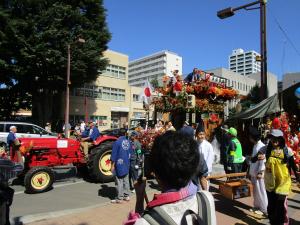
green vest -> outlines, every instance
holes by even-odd
[[[242,148],[241,144],[237,138],[234,138],[230,141],[234,142],[234,143],[236,147],[235,152],[234,150],[230,150],[230,155],[234,157],[233,162],[234,163],[243,163],[244,159],[243,161]]]

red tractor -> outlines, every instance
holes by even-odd
[[[20,151],[24,159],[24,183],[27,193],[40,193],[49,190],[55,180],[55,170],[71,168],[83,166],[87,166],[91,178],[97,182],[109,182],[113,180],[113,175],[110,170],[111,168],[111,163],[110,158],[113,142],[118,138],[111,136],[107,136],[103,135],[98,138],[90,149],[88,159],[85,158],[80,146],[80,142],[74,139],[61,138],[57,137],[49,138],[20,138]],[[14,153],[12,150],[11,157],[12,159],[17,158],[12,155]]]

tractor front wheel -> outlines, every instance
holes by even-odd
[[[26,174],[24,178],[24,183],[27,194],[28,193],[34,194],[35,193],[40,193],[45,192],[51,189],[55,178],[54,173],[50,168],[46,167],[32,167]]]
[[[112,142],[107,142],[101,144],[97,147],[91,150],[91,153],[90,153],[88,166],[90,175],[94,181],[99,182],[110,182],[114,180],[114,176],[111,172],[111,163],[110,159],[112,150]]]

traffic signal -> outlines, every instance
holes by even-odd
[[[187,98],[187,106],[185,107],[190,108],[194,108],[195,106],[195,95],[188,95]]]

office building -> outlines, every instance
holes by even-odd
[[[251,79],[246,76],[242,76],[239,74],[235,72],[229,70],[225,68],[218,68],[209,70],[206,71],[214,74],[211,78],[212,81],[217,82],[219,77],[223,79],[225,79],[225,83],[227,87],[231,87],[236,90],[238,91],[239,95],[246,96],[248,95],[250,91],[257,83],[255,80]],[[239,103],[240,99],[238,98],[230,101],[226,102],[226,106],[224,109],[225,117],[227,117],[229,112],[228,110],[234,108]]]
[[[83,87],[73,89],[70,98],[70,121],[78,121],[84,119],[89,119],[96,121],[100,129],[103,130],[113,128],[119,128],[128,124],[130,119],[137,118],[146,117],[142,102],[139,100],[139,96],[143,88],[133,87],[128,86],[128,56],[111,50],[104,51],[104,56],[108,59],[109,63],[105,70],[100,73],[96,81],[88,84],[84,84]]]
[[[296,72],[294,73],[288,73],[284,74],[282,82],[283,82],[283,86],[282,84],[283,91],[284,90],[300,82],[300,72]]]
[[[277,76],[275,74],[268,72],[267,75],[267,97],[269,97],[277,93],[278,93],[278,83]],[[246,76],[249,78],[255,80],[258,84],[260,87],[261,81],[261,73],[259,72],[255,73],[253,73]]]
[[[162,78],[165,74],[170,73],[174,70],[178,70],[180,75],[182,72],[182,57],[175,53],[170,51],[164,50],[129,62],[129,70],[128,79],[129,85],[142,87],[148,79],[150,81],[156,78],[160,82]]]
[[[247,75],[261,71],[261,66],[259,61],[256,59],[260,57],[260,54],[252,50],[252,51],[245,52],[243,49],[235,49],[229,57],[229,69],[234,72],[238,73],[242,75]]]
[[[250,91],[257,83],[257,81],[246,76],[242,76],[239,74],[235,72],[229,70],[225,68],[218,68],[209,70],[206,71],[212,73],[217,77],[225,78],[226,80],[226,86],[231,87],[239,92],[240,95],[247,96]],[[212,80],[213,82],[216,78],[215,79],[213,75]]]

